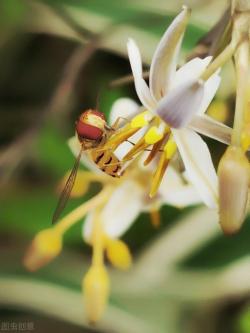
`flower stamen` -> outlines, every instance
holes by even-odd
[[[147,143],[146,142],[144,137],[142,137],[132,148],[123,158],[122,161],[123,162],[127,161],[133,158],[138,153],[143,151],[151,145]]]
[[[104,264],[104,251],[105,247],[104,238],[104,233],[102,229],[100,208],[96,212],[95,210],[94,220],[92,240],[93,254],[92,260],[92,264],[89,270],[83,280],[82,287],[83,287],[85,304],[86,310],[86,314],[89,322],[94,323],[98,321],[102,316],[105,310],[109,295],[109,278],[106,270]]]
[[[133,128],[129,125],[131,124],[127,124],[118,131],[118,132],[111,136],[111,138],[109,139],[101,150],[105,150],[110,148],[113,150],[115,150],[121,143],[125,141],[134,134],[140,129],[139,127],[135,128]],[[98,151],[98,149],[95,150]]]
[[[146,159],[144,162],[144,166],[148,165],[154,158],[159,151],[162,145],[168,134],[165,134],[164,137],[153,145],[151,150]]]
[[[150,193],[150,198],[154,197],[160,185],[170,160],[172,158],[176,151],[177,147],[173,139],[171,138],[170,138],[164,147],[164,151],[161,154],[160,159],[155,172],[153,176]]]
[[[150,213],[150,216],[151,222],[153,226],[153,227],[158,228],[160,227],[160,224],[161,220],[159,208],[152,208],[149,213]]]
[[[63,234],[72,226],[83,218],[88,212],[105,203],[112,190],[112,186],[107,186],[96,196],[78,207],[59,221],[57,224],[50,228],[41,231],[36,235],[27,251],[27,252],[24,258],[24,264],[29,271],[34,271],[42,267],[51,261],[60,254],[62,248],[63,238]]]
[[[144,111],[133,118],[131,122],[131,128],[141,128],[149,124],[149,123],[153,118],[154,117],[150,111]]]
[[[87,213],[103,203],[106,202],[107,196],[112,192],[111,188],[107,186],[97,195],[88,201],[84,203],[78,207],[66,216],[59,221],[54,227],[55,230],[62,234],[64,233],[72,226],[84,217]]]

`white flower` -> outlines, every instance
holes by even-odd
[[[190,12],[185,6],[181,13],[176,17],[163,36],[154,54],[150,69],[149,88],[142,76],[142,63],[139,50],[135,42],[131,38],[127,45],[129,58],[134,78],[135,86],[138,97],[145,108],[151,112],[152,117],[157,115],[165,122],[166,126],[170,126],[172,134],[186,169],[186,172],[190,181],[196,188],[202,199],[209,207],[213,208],[217,207],[218,195],[218,184],[216,174],[208,148],[206,144],[196,131],[224,142],[223,133],[226,135],[230,132],[227,127],[213,120],[204,114],[215,94],[220,83],[219,70],[215,73],[205,82],[199,79],[200,76],[211,61],[211,56],[204,59],[197,58],[193,59],[176,71],[177,59]],[[211,126],[213,127],[213,131],[210,131]]]
[[[162,205],[167,204],[179,207],[183,207],[196,204],[201,202],[200,196],[194,187],[188,183],[182,175],[176,171],[171,164],[163,178],[158,194],[154,199],[149,199],[148,194],[150,185],[148,180],[152,172],[153,164],[146,167],[139,163],[133,170],[133,164],[126,174],[118,180],[113,181],[113,192],[103,207],[101,212],[103,229],[104,233],[110,238],[118,238],[124,234],[142,212],[149,212],[159,210]],[[122,98],[115,102],[111,110],[110,117],[113,121],[119,117],[124,115],[124,111],[126,108],[126,117],[131,118],[138,109],[138,105],[130,99]],[[90,242],[92,231],[93,229],[94,211],[88,213],[83,226],[83,234],[86,241]],[[75,136],[69,140],[69,145],[74,155],[77,156],[81,146]],[[125,142],[118,146],[119,156],[124,156],[131,147],[131,143]],[[91,169],[93,173],[99,172],[94,164],[85,157],[82,160],[84,165]],[[104,174],[103,177],[111,177]]]

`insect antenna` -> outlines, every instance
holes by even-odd
[[[52,224],[56,223],[66,205],[73,187],[75,182],[76,177],[80,162],[81,156],[84,150],[84,146],[82,145],[79,153],[73,167],[71,172],[67,180],[63,190],[60,195],[57,205],[52,218]]]

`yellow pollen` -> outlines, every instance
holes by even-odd
[[[146,143],[150,145],[154,144],[162,139],[164,134],[162,130],[161,132],[157,126],[152,126],[145,135],[145,137],[144,138]]]
[[[141,128],[149,124],[150,119],[151,115],[150,115],[149,111],[144,111],[133,118],[131,122],[131,127],[134,128]]]

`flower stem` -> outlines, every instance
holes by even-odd
[[[200,79],[206,81],[223,65],[232,57],[238,45],[236,44],[230,43],[214,60],[206,69],[206,70],[201,74]]]

